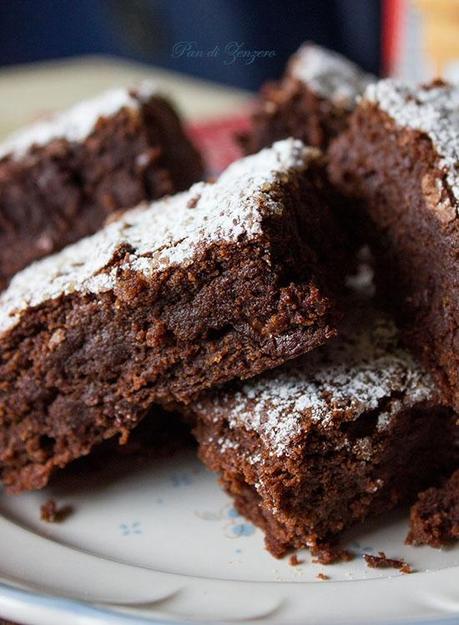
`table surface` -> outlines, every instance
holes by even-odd
[[[11,67],[0,70],[0,137],[48,112],[64,109],[74,103],[116,86],[131,86],[143,79],[149,78],[157,82],[160,90],[171,96],[181,113],[191,122],[235,115],[249,102],[251,96],[249,92],[193,78],[188,76],[133,62],[102,56],[93,56]]]

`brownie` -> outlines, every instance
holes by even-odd
[[[350,120],[349,127],[330,147],[330,176],[336,184],[360,209],[361,220],[378,262],[379,283],[396,313],[407,343],[434,375],[443,393],[445,402],[459,409],[459,100],[459,87],[438,81],[422,86],[409,86],[395,80],[384,80],[368,88],[362,101]]]
[[[303,140],[306,144],[326,148],[331,139],[346,127],[348,118],[355,106],[357,97],[362,94],[367,84],[375,79],[344,57],[334,52],[306,42],[291,58],[281,81],[267,83],[262,87],[259,99],[252,117],[252,130],[242,138],[242,144],[247,153],[255,152],[277,140],[290,136]]]
[[[37,262],[16,275],[0,297],[0,468],[2,482],[12,491],[43,487],[52,469],[88,452],[95,443],[119,434],[122,441],[153,404],[169,407],[178,402],[187,403],[201,391],[232,378],[247,378],[321,345],[335,334],[335,299],[346,254],[334,221],[321,153],[291,138],[231,165],[214,184],[197,183],[189,191],[128,211],[94,235]]]
[[[350,295],[347,303],[348,319],[339,326],[340,335],[326,345],[282,367],[245,382],[233,382],[221,391],[210,391],[190,406],[200,455],[206,466],[220,474],[222,483],[241,513],[264,530],[266,547],[274,555],[281,558],[288,550],[308,547],[319,556],[324,543],[328,562],[336,559],[329,547],[344,529],[369,517],[388,510],[412,497],[440,471],[454,461],[454,446],[452,442],[452,412],[441,405],[432,379],[400,345],[398,333],[391,318],[374,307],[371,300],[363,292]]]
[[[459,539],[459,468],[452,475],[441,487],[432,487],[420,494],[417,501],[411,509],[410,518],[410,530],[406,543],[417,545],[428,545],[438,548]]]
[[[154,85],[144,82],[136,90],[118,89],[109,91],[94,99],[83,102],[65,112],[21,130],[0,145],[0,288],[4,288],[11,276],[31,262],[96,231],[112,211],[133,206],[146,199],[155,199],[174,192],[184,190],[202,178],[203,168],[201,157],[186,136],[180,120],[171,103],[157,92]]]

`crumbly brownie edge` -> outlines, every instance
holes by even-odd
[[[244,383],[233,383],[222,389],[205,394],[189,406],[196,421],[195,433],[199,443],[201,456],[209,467],[221,474],[227,488],[254,517],[256,509],[261,522],[267,525],[268,543],[277,552],[283,547],[302,547],[314,540],[327,540],[352,524],[404,501],[440,471],[451,466],[455,462],[452,412],[439,406],[439,396],[432,379],[400,345],[397,330],[391,318],[373,306],[367,284],[371,273],[353,287],[359,293],[358,298],[353,294],[344,301],[349,315],[338,325],[339,337],[299,359]]]
[[[456,470],[448,480],[441,487],[433,487],[419,494],[417,501],[412,507],[410,513],[410,530],[406,543],[416,545],[428,545],[439,548],[459,539],[459,470]]]
[[[200,457],[209,468],[219,473],[223,486],[234,499],[238,510],[263,530],[267,549],[278,558],[292,550],[335,541],[343,530],[370,517],[384,512],[413,498],[422,486],[428,484],[451,463],[453,451],[448,443],[450,412],[426,404],[396,417],[393,429],[381,437],[376,436],[372,443],[376,451],[371,459],[354,458],[342,448],[331,453],[333,437],[310,436],[303,455],[292,448],[292,456],[270,461],[270,465],[262,469],[257,462],[257,445],[252,433],[242,429],[229,431],[220,423],[215,424],[198,418],[195,431],[198,439]],[[402,450],[398,444],[405,440]],[[414,434],[412,425],[417,426]]]

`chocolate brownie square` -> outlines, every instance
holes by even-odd
[[[459,409],[459,87],[438,81],[415,87],[391,80],[384,80],[368,88],[363,99],[350,120],[349,129],[334,142],[330,149],[330,175],[334,182],[361,210],[361,219],[378,261],[380,282],[387,294],[386,299],[394,308],[408,344],[434,375],[443,393],[445,402]]]
[[[347,302],[348,318],[339,329],[340,335],[328,344],[282,367],[245,382],[233,382],[224,389],[207,393],[190,406],[201,458],[209,468],[219,473],[223,486],[233,498],[239,511],[264,530],[267,549],[280,558],[290,549],[309,547],[320,555],[322,544],[332,542],[344,529],[406,501],[453,461],[452,412],[441,405],[432,379],[399,344],[398,334],[392,319],[374,307],[366,295],[354,293]]]
[[[0,145],[0,288],[4,288],[11,276],[31,262],[96,231],[110,213],[118,209],[131,207],[146,199],[154,199],[186,188],[203,177],[202,159],[186,136],[180,120],[171,103],[159,94],[153,84],[145,82],[135,90],[119,89],[109,91],[92,100],[85,101],[64,112],[19,131]]]
[[[367,84],[375,79],[344,57],[334,52],[310,43],[305,43],[290,59],[284,76],[280,81],[268,83],[262,87],[259,100],[252,118],[252,131],[242,138],[242,144],[247,153],[255,152],[277,140],[290,136],[298,138],[311,145],[326,148],[331,139],[346,127],[348,117],[355,107],[358,96],[362,94]]]
[[[249,377],[319,346],[335,334],[335,301],[346,254],[334,221],[322,155],[291,138],[231,165],[214,184],[197,183],[187,192],[127,212],[97,233],[17,273],[0,299],[0,468],[2,481],[12,491],[43,487],[53,469],[89,452],[94,444],[118,434],[125,438],[153,404],[170,405],[189,402],[202,390],[231,379]]]

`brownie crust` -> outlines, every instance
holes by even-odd
[[[0,466],[3,483],[12,491],[43,487],[53,469],[89,452],[93,445],[118,434],[123,439],[155,403],[167,406],[188,402],[202,390],[230,379],[249,377],[320,345],[334,335],[333,286],[342,269],[339,234],[334,235],[334,219],[327,207],[323,161],[318,152],[290,140],[232,165],[214,185],[196,184],[189,192],[127,213],[97,234],[74,245],[18,274],[0,298],[0,407]]]
[[[26,129],[0,146],[0,288],[4,288],[11,276],[35,260],[61,249],[66,245],[95,232],[113,211],[134,206],[144,200],[151,200],[185,189],[203,177],[202,158],[186,136],[180,120],[171,103],[156,93],[154,88],[144,85],[142,90],[129,92],[122,90],[109,92],[95,100],[83,103],[50,121]],[[83,136],[72,136],[72,130],[83,114],[90,116],[91,108],[100,108],[100,114]],[[111,103],[118,100],[120,105],[116,107]]]

